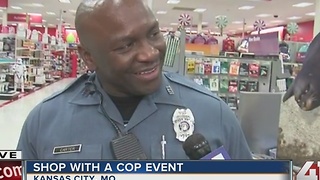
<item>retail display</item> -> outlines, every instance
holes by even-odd
[[[242,39],[239,43],[238,48],[237,46],[237,51],[241,53],[248,53],[249,51],[248,47],[249,45],[249,40],[246,38]]]
[[[164,66],[171,67],[172,67],[176,58],[177,53],[180,48],[180,33],[178,32],[169,32],[165,34],[164,35],[167,46],[167,49],[164,62]]]
[[[20,86],[21,90],[21,92],[24,92],[24,88],[25,82],[27,79],[27,69],[25,65],[23,64],[22,59],[17,59],[17,61],[14,65],[12,70],[14,75],[14,91],[17,91],[18,86]]]
[[[213,36],[209,36],[207,39],[206,44],[213,45],[217,44],[220,42]]]
[[[240,91],[255,92],[259,92],[259,84],[263,81],[262,85],[266,82],[270,82],[271,63],[270,61],[256,60],[236,58],[216,57],[202,56],[193,56],[189,55],[191,56],[186,56],[186,76],[192,79],[197,83],[205,87],[209,90],[215,93],[225,100],[229,105],[232,109],[237,109],[238,99],[238,95]]]
[[[303,45],[302,45],[299,49],[297,53],[296,60],[297,63],[303,63],[303,62],[306,57],[306,53],[308,49],[309,45],[310,44],[305,44]]]
[[[290,51],[289,46],[286,42],[282,41],[281,43],[280,41],[279,47],[280,55],[281,55],[284,62],[286,62],[290,61]]]
[[[9,88],[10,84],[9,78],[11,77],[9,75],[12,68],[11,64],[14,64],[14,59],[5,58],[1,58],[0,61],[0,100],[10,100],[18,96],[20,93]]]
[[[306,52],[309,46],[309,43],[305,42],[300,42],[284,41],[288,46],[290,58],[290,60],[286,62],[295,63],[302,63],[305,57]]]
[[[0,98],[2,98],[1,94],[9,94],[13,92],[25,92],[34,91],[38,86],[42,87],[54,82],[55,80],[67,77],[76,77],[77,73],[81,74],[85,73],[85,65],[78,57],[76,49],[63,48],[63,50],[56,45],[55,37],[44,34],[43,38],[41,39],[42,34],[35,30],[31,30],[20,24],[17,28],[17,34],[0,34],[0,64],[5,64],[4,63],[3,59],[12,59],[12,61],[8,62],[5,67],[2,65],[0,69],[1,80],[0,91]]]
[[[195,35],[193,38],[192,36],[191,43],[194,44],[207,44],[207,41],[205,37],[201,34],[199,34]]]
[[[234,52],[236,51],[235,46],[235,41],[229,37],[227,37],[227,38],[223,40],[222,49],[223,52]]]
[[[68,47],[66,52],[66,56],[65,73],[66,71],[65,77],[77,77],[79,67],[78,60],[79,62],[79,57],[77,48],[76,46],[74,47]]]

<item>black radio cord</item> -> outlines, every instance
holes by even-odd
[[[95,93],[99,94],[100,98],[100,102],[99,107],[101,110],[103,115],[105,116],[115,129],[117,133],[118,137],[122,137],[123,135],[120,129],[116,124],[110,117],[106,111],[104,107],[104,101],[103,94],[99,91],[94,83],[95,74],[91,74],[86,76],[90,78],[88,80],[85,84],[85,87],[82,93],[83,93],[84,96],[90,96],[94,94]]]
[[[104,101],[103,94],[99,91],[96,88],[96,92],[99,94],[100,98],[100,103],[99,107],[101,110],[104,116],[105,116],[115,129],[118,135],[118,137],[122,137],[123,135],[119,127],[111,118],[106,111],[104,107],[104,103],[103,105]]]

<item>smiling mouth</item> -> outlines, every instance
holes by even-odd
[[[153,68],[150,70],[142,71],[134,74],[140,75],[143,75],[152,73],[156,70],[156,66],[155,68]]]

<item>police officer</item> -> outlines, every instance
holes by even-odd
[[[190,135],[197,132],[203,134],[207,139],[211,147],[215,147],[217,141],[221,143],[233,159],[251,159],[251,154],[241,129],[234,114],[224,102],[210,92],[191,81],[176,74],[162,72],[162,67],[166,51],[166,45],[163,37],[159,29],[159,24],[152,12],[141,0],[88,0],[81,3],[77,11],[75,23],[80,42],[78,49],[88,68],[96,73],[82,76],[62,91],[44,100],[32,110],[24,124],[18,146],[26,159],[114,159],[114,144],[110,146],[115,138],[128,133],[133,134],[137,138],[141,148],[148,159],[159,159],[163,157],[161,142],[165,136],[166,145],[165,149],[166,159],[188,159],[183,150],[182,145],[183,141]],[[131,147],[125,147],[124,153],[132,151]],[[128,146],[133,141],[127,141]]]

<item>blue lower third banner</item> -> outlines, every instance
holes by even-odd
[[[138,178],[141,180],[146,180],[152,178],[155,180],[162,178],[174,179],[193,180],[196,178],[200,178],[203,180],[211,180],[215,177],[215,180],[226,179],[234,179],[245,178],[248,180],[260,178],[259,180],[286,180],[290,179],[291,169],[291,161],[262,161],[258,160],[248,161],[227,161],[27,161],[25,169],[27,180],[126,180],[134,178]]]

